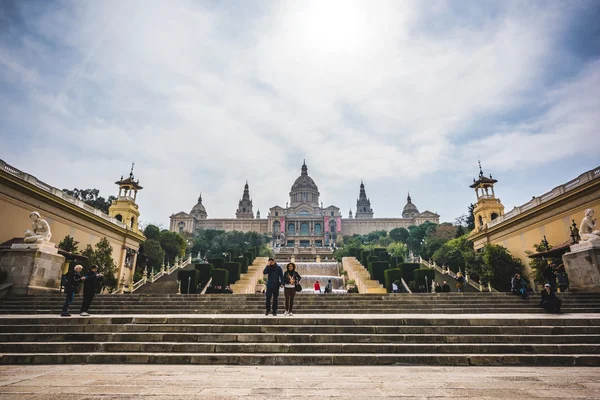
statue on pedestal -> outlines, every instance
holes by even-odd
[[[596,241],[600,241],[600,230],[593,230],[596,226],[597,219],[593,219],[594,213],[593,209],[586,209],[585,212],[585,216],[582,220],[580,227],[579,234],[582,241],[589,241],[587,242]]]
[[[37,211],[32,211],[29,216],[32,221],[32,229],[25,232],[24,243],[36,243],[41,244],[44,242],[49,242],[51,236],[51,231],[49,225],[46,220],[41,219],[40,215]]]

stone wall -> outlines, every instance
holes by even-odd
[[[14,283],[12,292],[18,294],[34,293],[39,291],[52,290],[58,290],[60,286],[60,280],[62,276],[62,266],[65,260],[63,256],[56,254],[51,254],[33,250],[0,250],[0,269],[8,273],[6,283]]]

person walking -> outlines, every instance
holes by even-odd
[[[328,280],[328,282],[326,286],[325,287],[325,293],[327,293],[331,294],[332,292],[332,281],[330,280]]]
[[[392,284],[392,293],[398,293],[399,291],[398,281],[394,281]]]
[[[316,280],[314,285],[314,289],[315,293],[321,293],[321,289],[320,284],[318,280]]]
[[[525,280],[523,279],[519,273],[516,273],[514,277],[511,280],[511,292],[516,295],[520,295],[521,299],[525,300],[529,299],[529,297],[527,293],[527,284]]]
[[[65,283],[64,288],[66,299],[62,309],[61,317],[70,317],[71,315],[68,311],[69,307],[73,301],[75,293],[79,292],[81,282],[86,279],[81,276],[80,272],[84,269],[81,265],[77,265],[67,274]]]
[[[545,284],[544,289],[541,293],[541,300],[539,305],[551,313],[561,313],[560,309],[562,304],[562,300],[557,297],[552,289],[551,284]]]
[[[80,316],[89,316],[88,310],[96,293],[97,285],[103,278],[103,274],[98,273],[98,265],[92,265],[89,272],[83,277],[83,300],[80,311]]]
[[[286,270],[283,277],[284,286],[285,304],[285,308],[286,310],[284,315],[289,316],[293,316],[293,305],[294,299],[296,292],[296,286],[300,284],[301,277],[296,271],[296,267],[294,263],[291,262],[286,265]]]
[[[283,285],[283,269],[277,264],[273,258],[268,258],[268,264],[263,271],[263,275],[267,275],[266,286],[266,309],[265,316],[269,315],[271,308],[271,297],[272,299],[272,304],[273,316],[277,316],[279,288]]]
[[[556,268],[555,264],[551,263],[551,264],[547,265],[542,272],[542,276],[547,281],[545,282],[551,286],[552,292],[556,292],[556,277],[555,268]]]
[[[456,286],[457,292],[463,292],[463,288],[465,283],[465,279],[462,273],[463,272],[458,272],[457,275],[456,279],[457,283]]]

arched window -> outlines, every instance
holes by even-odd
[[[320,223],[316,223],[318,224],[315,224],[315,234],[317,235],[321,235],[322,231],[322,227]]]
[[[478,217],[479,225],[482,226],[483,226],[483,219],[481,215]]]
[[[295,227],[293,223],[290,223],[288,226],[288,234],[294,234],[295,232]]]
[[[120,214],[116,214],[118,215],[115,215],[115,217],[118,221],[122,222],[122,216]]]
[[[130,223],[130,228],[134,228],[133,227],[135,223],[135,219],[136,218],[132,217]]]
[[[309,233],[309,224],[305,222],[300,224],[300,234],[303,235],[308,235]]]
[[[278,212],[276,210],[275,215],[276,216],[278,216]]]
[[[331,211],[331,215],[333,218],[334,214],[334,211]]]
[[[490,215],[492,221],[496,219],[497,217],[498,219],[498,214],[496,213],[492,213],[491,216]]]
[[[367,211],[365,206],[364,208],[363,206],[363,212],[366,212]]]
[[[242,209],[243,212],[246,212],[246,208],[244,206]]]
[[[279,221],[275,221],[273,224],[273,232],[275,233],[279,233],[280,231],[281,226]]]

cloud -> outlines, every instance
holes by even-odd
[[[0,43],[0,85],[10,90],[0,92],[0,103],[9,107],[10,113],[0,118],[0,135],[17,135],[5,160],[58,186],[97,186],[105,196],[115,191],[112,184],[135,159],[137,174],[145,188],[139,197],[144,219],[164,223],[171,213],[190,209],[201,191],[210,217],[232,217],[247,178],[252,195],[263,214],[274,204],[283,205],[304,157],[321,191],[323,202],[346,208],[358,193],[358,180],[365,178],[378,216],[399,216],[408,188],[448,221],[465,205],[447,206],[428,196],[432,181],[444,190],[449,182],[470,178],[476,158],[485,157],[489,166],[501,171],[536,166],[568,157],[589,157],[599,146],[594,130],[598,125],[598,56],[582,60],[570,54],[563,37],[574,17],[594,4],[528,3],[482,3],[464,9],[459,2],[378,1],[370,5],[363,1],[245,2],[236,5],[187,1],[106,1],[98,2],[61,2],[41,7],[17,3],[21,20]],[[34,150],[52,158],[52,166],[32,159]]]

